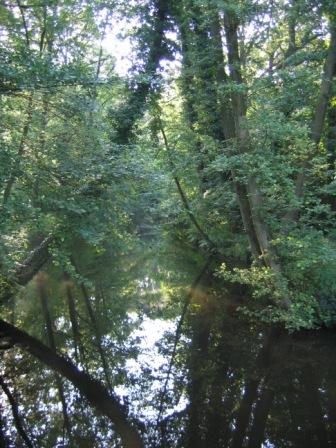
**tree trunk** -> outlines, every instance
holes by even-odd
[[[152,11],[154,22],[154,26],[151,32],[151,36],[149,44],[149,49],[144,68],[141,72],[144,78],[129,86],[129,99],[127,104],[119,113],[120,117],[116,126],[117,138],[117,142],[121,144],[127,144],[131,137],[132,131],[137,120],[141,117],[144,112],[147,98],[153,87],[155,78],[157,78],[156,71],[159,65],[160,60],[165,55],[164,40],[164,34],[169,6],[167,0],[154,0],[152,7]]]
[[[20,435],[25,444],[28,448],[34,448],[34,446],[24,428],[19,411],[18,405],[14,397],[9,388],[2,377],[0,377],[0,385],[6,395],[11,407],[13,418],[14,418],[15,426],[19,435]],[[0,446],[2,446],[1,443]]]
[[[36,279],[38,293],[40,297],[41,301],[42,310],[45,322],[47,336],[50,348],[56,353],[56,345],[54,337],[52,320],[50,314],[48,303],[48,299],[46,289],[46,275],[42,272],[40,272]],[[55,379],[61,404],[62,404],[62,412],[64,421],[64,425],[70,442],[71,442],[71,426],[68,414],[66,400],[63,386],[62,381],[59,375],[55,372]]]
[[[77,362],[83,363],[85,358],[84,354],[84,350],[81,341],[81,337],[77,317],[76,307],[75,300],[73,296],[73,284],[68,273],[64,271],[64,280],[67,300],[70,320],[73,335],[75,354],[75,358]]]
[[[314,446],[325,447],[329,446],[328,434],[326,428],[327,421],[325,417],[326,411],[322,406],[322,398],[324,394],[320,392],[321,382],[318,376],[318,370],[314,371],[310,365],[304,366],[301,380],[303,384],[305,392],[304,399],[305,397],[305,407],[308,409],[314,423],[314,425],[307,429],[307,434],[311,433],[311,440],[314,444]]]
[[[258,392],[258,386],[260,382],[260,379],[251,379],[246,381],[245,385],[245,389],[239,409],[237,414],[235,428],[233,435],[232,448],[242,448],[245,436],[251,416],[252,406],[257,398]]]
[[[30,93],[28,100],[28,103],[26,111],[26,119],[23,127],[22,134],[17,154],[17,158],[9,178],[5,186],[3,198],[3,205],[5,206],[7,203],[11,194],[14,184],[18,176],[18,172],[20,167],[25,150],[26,142],[31,122],[32,118],[33,108],[33,93]]]
[[[105,355],[104,349],[102,343],[102,337],[98,323],[93,309],[90,301],[90,297],[87,289],[84,283],[80,280],[80,287],[85,306],[91,323],[97,347],[100,357],[104,373],[106,383],[109,390],[111,392],[113,388],[112,383],[110,378],[108,362]],[[77,264],[75,261],[74,257],[71,257],[71,262],[75,269],[77,274],[80,275]]]
[[[171,152],[171,149],[168,142],[163,125],[159,118],[160,124],[160,129],[163,139],[166,150],[173,175],[173,178],[175,183],[182,202],[184,208],[191,222],[198,232],[201,237],[206,241],[210,249],[215,249],[215,245],[213,242],[205,232],[199,223],[197,219],[192,211],[188,201],[187,197],[182,188],[180,181],[178,177],[175,173],[176,171]]]
[[[23,286],[27,284],[39,271],[48,260],[50,257],[49,248],[54,239],[53,236],[48,236],[32,251],[19,267],[16,271],[14,276],[18,284]]]
[[[335,73],[336,61],[336,22],[332,21],[330,26],[331,28],[331,37],[328,52],[323,71],[319,95],[317,101],[311,128],[311,137],[315,150],[316,150],[320,142],[324,125],[328,105],[332,90],[332,81]],[[308,177],[308,171],[310,167],[313,154],[312,153],[302,165],[295,182],[295,195],[300,201],[304,194],[304,187]],[[296,221],[299,217],[299,208],[291,209],[286,215],[285,218],[290,221]]]
[[[253,403],[258,399],[258,388],[263,378],[267,376],[267,372],[274,362],[273,358],[273,354],[280,338],[281,338],[281,332],[276,328],[272,328],[268,335],[266,335],[264,343],[258,354],[256,361],[256,376],[251,378],[247,378],[245,382],[245,390],[243,396],[237,415],[235,430],[233,436],[232,448],[242,448],[245,436],[251,417]]]
[[[232,174],[235,183],[242,218],[247,234],[252,254],[256,257],[260,254],[265,265],[270,267],[280,273],[280,268],[270,244],[270,234],[264,219],[260,217],[260,209],[263,203],[262,196],[257,186],[256,179],[254,175],[249,176],[246,187],[247,196],[246,198],[245,188],[238,187],[238,183],[234,170]],[[238,32],[239,21],[234,12],[227,8],[224,13],[224,26],[228,51],[228,55],[229,69],[231,81],[242,87],[246,87],[241,72],[241,62],[239,53]],[[247,105],[246,94],[240,91],[231,93],[232,113],[235,122],[228,125],[226,134],[237,141],[238,147],[240,154],[246,153],[249,149],[249,137],[247,125],[246,112]]]
[[[126,413],[123,407],[115,397],[109,394],[102,384],[92,378],[86,373],[77,369],[72,363],[56,353],[36,339],[25,332],[10,324],[0,319],[0,333],[11,338],[13,342],[21,345],[22,349],[26,351],[38,359],[47,366],[62,376],[68,379],[87,399],[97,410],[110,419],[114,426],[117,433],[121,438],[123,444],[123,448],[145,448],[142,440],[137,430],[129,421]]]
[[[267,421],[274,397],[274,392],[272,389],[268,388],[266,383],[257,404],[254,413],[253,422],[249,438],[248,448],[260,448],[264,439],[264,435],[266,427]]]

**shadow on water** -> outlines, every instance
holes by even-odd
[[[233,304],[223,304],[223,298],[211,288],[199,287],[193,296],[188,319],[188,335],[192,345],[188,347],[187,362],[187,394],[189,403],[183,417],[166,421],[159,447],[208,448],[245,448],[276,447],[319,448],[336,446],[336,334],[326,330],[289,334],[279,327],[263,327],[259,324],[239,317]],[[175,438],[181,427],[185,428],[177,443]]]

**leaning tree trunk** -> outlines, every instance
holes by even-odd
[[[0,375],[0,385],[8,399],[9,403],[11,407],[13,417],[16,429],[18,433],[24,442],[26,447],[31,448],[35,448],[29,437],[24,427],[19,411],[19,407],[17,402],[3,378]],[[1,444],[0,442],[0,446],[2,446]],[[1,443],[1,437],[0,440]]]
[[[80,370],[69,361],[30,335],[4,320],[0,320],[0,337],[10,338],[13,343],[20,344],[23,349],[60,375],[68,379],[79,391],[97,410],[110,419],[118,436],[120,436],[124,448],[145,448],[142,439],[138,431],[129,418],[124,408],[114,394],[110,394],[102,384],[89,376],[88,374]],[[23,286],[27,284],[36,274],[47,261],[49,257],[48,249],[53,240],[52,236],[45,239],[36,249],[32,251],[19,267],[14,275],[17,283]],[[7,280],[8,286],[5,293],[1,295],[1,298],[5,297],[8,301],[15,292],[15,284],[11,281]],[[0,432],[0,441],[2,433],[4,441],[6,439],[5,434]]]
[[[63,377],[67,378],[94,407],[105,416],[109,418],[114,427],[116,432],[120,437],[124,448],[144,448],[144,444],[138,431],[128,418],[124,408],[115,396],[111,395],[101,383],[91,377],[86,373],[80,370],[68,360],[56,353],[51,349],[30,335],[14,326],[0,319],[0,335],[5,336],[10,338],[14,344],[19,344],[27,352],[38,359],[47,366]]]
[[[263,263],[276,271],[280,271],[280,267],[271,248],[269,231],[265,222],[260,215],[260,210],[263,201],[262,196],[258,188],[255,175],[249,175],[246,186],[241,185],[234,170],[233,169],[232,175],[235,185],[242,218],[247,234],[252,253],[255,256],[261,254]],[[246,86],[243,79],[241,71],[241,60],[239,52],[238,33],[239,20],[232,9],[227,8],[224,12],[224,27],[227,47],[228,49],[228,60],[230,76],[230,80],[242,89]],[[237,143],[240,154],[244,154],[248,151],[250,146],[246,115],[247,104],[246,103],[246,93],[239,91],[231,93],[232,115],[235,123],[226,123],[226,138],[234,139]]]

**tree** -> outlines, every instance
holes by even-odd
[[[284,431],[280,424],[269,428],[270,417],[284,414],[287,402],[292,423],[306,421],[292,409],[292,401],[278,392],[275,371],[282,366],[278,351],[289,357],[285,328],[290,331],[335,325],[336,295],[334,152],[335,66],[335,9],[333,2],[313,0],[240,1],[146,0],[133,4],[122,0],[92,3],[79,0],[28,2],[10,0],[0,4],[0,31],[4,41],[0,55],[1,223],[1,347],[4,351],[3,390],[9,402],[0,419],[0,437],[4,446],[22,442],[43,446],[185,446],[260,446],[265,437],[279,441]],[[138,375],[129,368],[144,351],[136,331],[146,319],[159,317],[177,326],[158,343],[164,359],[162,370],[143,364]],[[313,384],[307,384],[307,366],[294,363],[298,382],[302,380],[316,424],[314,443],[328,444],[333,432],[333,407],[318,391],[324,375],[316,375]],[[133,66],[126,77],[115,73],[113,56],[104,47],[104,38],[120,18],[126,24],[133,46]],[[239,337],[244,347],[241,356],[256,364],[242,367],[226,353],[237,349]],[[247,319],[236,338],[233,333],[236,310]],[[294,381],[290,386],[297,396],[303,392]],[[97,416],[86,404],[88,400],[103,415]],[[267,332],[258,328],[261,320],[271,326]],[[291,434],[291,440],[307,440]]]

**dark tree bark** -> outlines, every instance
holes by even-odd
[[[290,3],[290,7],[287,21],[288,31],[288,46],[287,50],[285,54],[285,60],[290,57],[295,53],[297,49],[296,40],[296,30],[297,12],[295,7],[296,3],[296,0],[291,0]]]
[[[0,385],[4,392],[10,404],[16,428],[18,433],[21,437],[25,444],[29,448],[34,448],[34,446],[25,430],[19,411],[17,402],[3,378],[0,375]],[[1,443],[1,438],[0,441],[0,446],[2,446]]]
[[[246,381],[245,385],[245,389],[239,409],[237,414],[235,428],[233,435],[232,448],[242,448],[245,436],[250,419],[253,404],[257,398],[258,394],[258,387],[260,382],[260,378],[258,379],[251,379]]]
[[[263,389],[260,396],[255,409],[253,418],[253,422],[249,438],[248,448],[260,448],[264,439],[264,435],[268,418],[274,397],[274,391],[268,387],[266,383]]]
[[[223,88],[229,80],[225,72],[225,63],[221,33],[221,27],[218,10],[214,7],[210,14],[211,18],[209,28],[204,34],[209,48],[202,52],[203,58],[207,58],[208,62],[207,70],[209,70],[209,53],[212,53],[211,68],[215,68],[214,77],[205,79],[194,87],[195,82],[191,73],[196,72],[202,75],[203,71],[197,64],[191,54],[191,49],[197,40],[197,36],[190,37],[192,32],[186,23],[185,17],[186,11],[180,6],[177,16],[181,39],[183,60],[182,77],[182,91],[185,101],[186,117],[192,129],[196,129],[196,124],[204,134],[209,134],[209,125],[201,122],[203,118],[199,118],[195,106],[199,97],[205,96],[205,85],[208,89],[211,83],[212,94],[216,93],[215,98],[212,102],[217,104],[217,110],[208,111],[207,115],[215,116],[217,122],[223,131],[213,137],[223,140],[225,145],[229,145],[237,136],[234,114],[236,107],[236,116],[240,115],[243,111],[242,107],[238,107],[238,103],[242,106],[243,95],[234,95],[230,96],[223,94]],[[248,239],[252,256],[257,260],[261,253],[251,214],[251,209],[246,188],[238,179],[237,173],[232,169],[231,174],[243,223]],[[240,71],[236,69],[238,61],[240,64],[238,49],[238,42],[236,34],[238,23],[236,19],[233,24],[226,19],[228,39],[234,43],[228,45],[229,51],[228,56],[229,60],[230,78],[239,83],[243,82]],[[193,11],[194,16],[198,14],[202,17],[200,10]],[[188,14],[192,6],[187,3]],[[197,152],[202,153],[198,142]],[[197,23],[192,25],[196,30],[199,26]],[[235,16],[231,15],[232,21]],[[211,39],[207,38],[209,33]]]
[[[22,349],[26,351],[38,359],[44,364],[62,376],[68,379],[95,408],[104,415],[109,418],[114,427],[117,434],[121,437],[124,448],[145,448],[142,440],[137,430],[129,420],[124,408],[115,397],[109,394],[102,384],[92,378],[86,373],[77,369],[70,361],[59,355],[36,339],[25,332],[10,324],[0,319],[0,334],[10,337],[13,343],[21,345]]]
[[[142,79],[138,81],[132,81],[128,88],[128,102],[122,109],[117,112],[117,121],[116,126],[117,142],[121,144],[127,144],[132,135],[132,131],[136,122],[144,113],[148,96],[155,86],[155,81],[158,77],[156,73],[160,61],[166,53],[166,49],[164,43],[164,33],[167,25],[166,22],[169,10],[169,3],[165,0],[154,0],[151,6],[153,14],[153,23],[151,32],[146,43],[148,46],[148,54],[146,57],[143,70],[141,71]]]
[[[329,106],[327,114],[327,121],[328,129],[327,134],[326,143],[328,154],[328,159],[330,170],[334,169],[336,162],[336,104],[332,102]],[[336,63],[334,69],[334,74],[333,78],[336,78]]]
[[[17,283],[23,286],[27,284],[40,270],[48,260],[50,258],[49,249],[50,246],[53,241],[53,237],[48,235],[40,244],[40,245],[33,250],[19,267],[16,271],[14,276]]]

